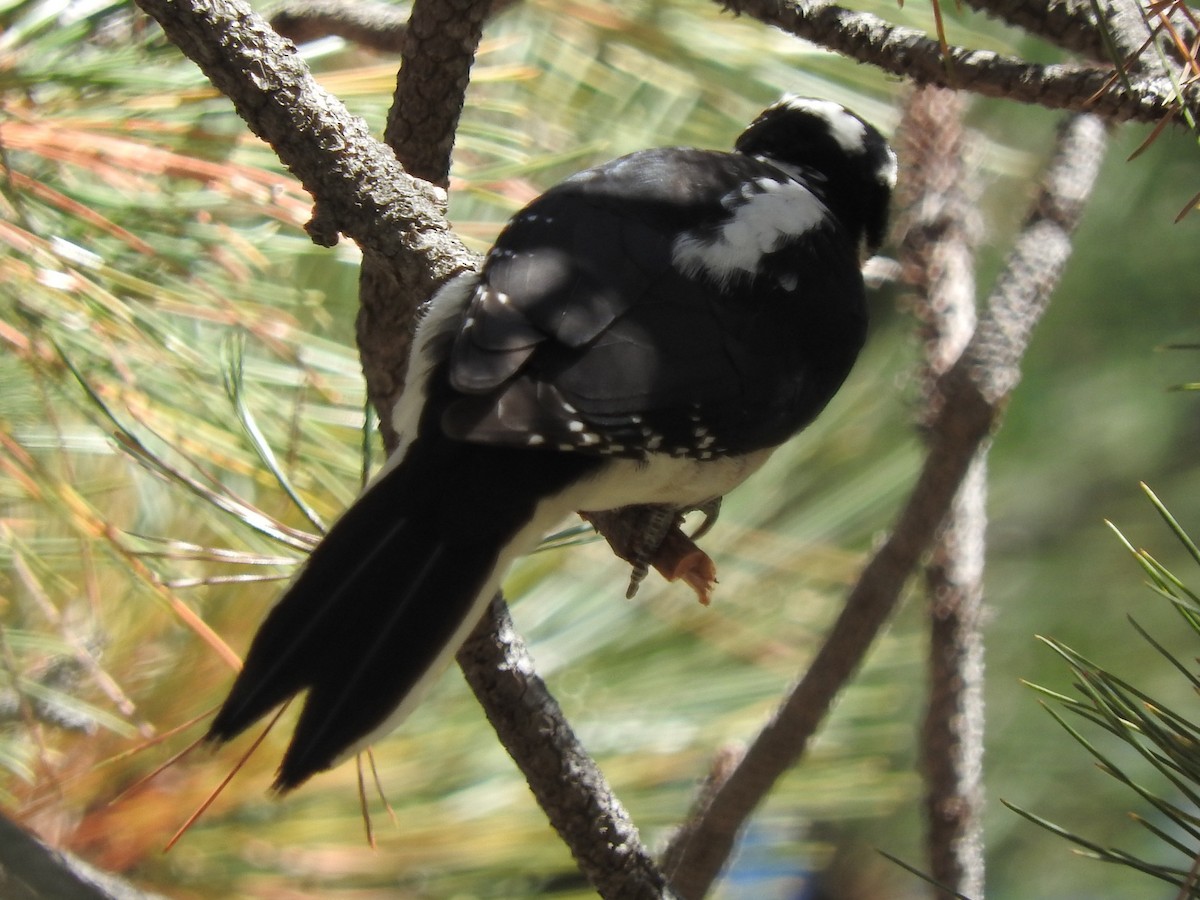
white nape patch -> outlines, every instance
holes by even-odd
[[[811,98],[805,98],[789,95],[781,100],[779,105],[802,112],[806,112],[824,120],[827,124],[831,135],[843,150],[849,153],[860,154],[866,151],[867,130],[863,122],[836,102]]]
[[[776,105],[808,113],[825,121],[831,135],[841,148],[848,153],[859,155],[867,151],[867,126],[863,121],[836,102],[825,100],[787,95]],[[894,151],[886,143],[883,147],[885,158],[875,173],[877,181],[890,189],[895,189],[898,173],[898,162]],[[774,164],[784,168],[784,164],[773,160]]]
[[[398,437],[397,449],[388,459],[371,481],[368,488],[401,463],[416,437],[420,416],[428,397],[430,373],[439,360],[435,356],[435,352],[444,352],[444,348],[433,349],[437,339],[456,327],[464,311],[474,295],[479,279],[478,273],[468,272],[455,277],[442,286],[432,297],[417,324],[405,373],[405,388],[392,412],[392,425]],[[471,325],[469,318],[463,327]]]
[[[675,240],[672,249],[672,263],[689,278],[704,274],[724,285],[741,275],[751,276],[756,273],[764,255],[778,249],[789,239],[798,237],[818,227],[828,219],[829,214],[824,204],[803,185],[795,181],[783,182],[761,177],[754,182],[755,192],[747,198],[741,189],[729,195],[721,201],[730,211],[730,216],[713,235],[685,232]]]

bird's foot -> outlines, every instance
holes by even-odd
[[[617,555],[631,564],[632,570],[626,596],[633,599],[652,565],[669,581],[681,579],[692,587],[701,603],[708,605],[716,579],[715,564],[693,541],[711,528],[719,513],[720,497],[695,507],[678,507],[663,505],[637,505],[604,512],[580,512],[608,542]],[[699,510],[705,519],[690,538],[681,529],[685,513]]]

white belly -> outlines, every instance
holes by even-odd
[[[563,493],[571,495],[574,510],[601,511],[636,504],[669,504],[681,506],[696,505],[724,496],[762,466],[772,451],[768,449],[741,456],[699,460],[653,454],[645,461],[616,459],[609,462],[598,473]]]

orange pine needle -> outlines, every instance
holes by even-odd
[[[119,792],[104,805],[108,807],[114,806],[135,793],[171,766],[181,760],[204,741],[204,737],[200,736],[145,775],[135,781]],[[135,752],[142,749],[149,744],[136,748]]]
[[[278,721],[290,704],[290,700],[282,705],[247,750],[239,759],[218,785],[191,815],[168,841],[163,849],[164,853],[169,852],[173,847],[215,801],[234,777],[244,766]]]
[[[1167,125],[1174,121],[1174,114],[1169,114],[1157,122],[1147,137],[1128,157],[1126,161],[1131,161],[1135,159],[1147,150],[1151,145],[1162,133],[1165,129]]]
[[[375,758],[372,750],[369,747],[366,752],[372,775],[377,795],[385,808],[393,825],[399,827],[398,818],[385,793],[378,771]]]
[[[941,9],[939,0],[933,0],[932,4],[932,8],[935,24],[935,28],[938,39],[940,50],[944,61],[948,68],[950,67],[949,44],[945,29],[945,24]]]
[[[1179,54],[1185,60],[1187,65],[1192,71],[1194,75],[1200,74],[1200,64],[1189,50],[1187,43],[1175,27],[1170,18],[1167,10],[1163,10],[1158,13],[1160,20],[1160,27],[1166,31]]]
[[[1188,202],[1176,217],[1174,221],[1176,224],[1181,221],[1200,205],[1200,193],[1196,193]]]
[[[170,729],[150,737],[133,747],[116,754],[100,762],[97,766],[104,766],[118,762],[151,748],[187,730],[215,713],[219,707],[214,706],[189,720]]]
[[[364,826],[368,846],[373,850],[377,850],[377,844],[375,838],[371,816],[367,799],[363,767],[363,754],[359,753],[355,756],[357,780],[357,787],[360,806],[360,811]]]

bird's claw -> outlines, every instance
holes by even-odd
[[[693,541],[697,540],[706,534],[717,522],[721,508],[723,498],[718,496],[686,511],[697,511],[703,515],[704,519],[697,528],[690,536]]]
[[[632,530],[628,559],[632,566],[632,572],[626,594],[626,599],[632,599],[637,593],[664,541],[672,530],[680,526],[687,512],[699,511],[705,517],[691,537],[693,541],[707,533],[716,522],[720,512],[722,497],[717,497],[693,507],[677,507],[652,505],[634,508],[636,517]]]
[[[651,562],[668,534],[682,520],[682,515],[678,509],[668,506],[652,505],[637,508],[637,519],[633,530],[629,550],[629,560],[632,566],[632,571],[626,594],[627,599],[633,598],[648,573]]]

